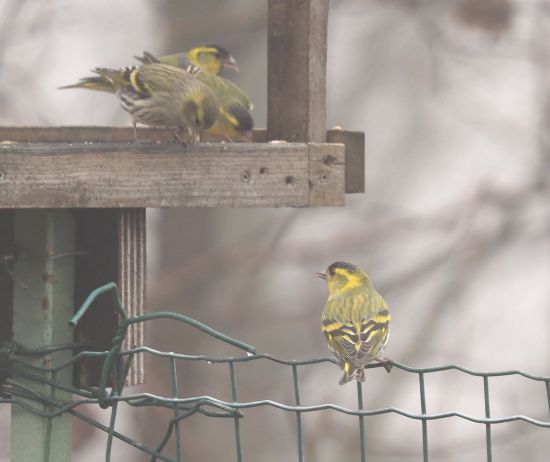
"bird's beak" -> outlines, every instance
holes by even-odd
[[[232,69],[237,72],[239,72],[239,69],[238,64],[234,57],[230,55],[227,60],[224,61],[223,66],[223,67],[227,68]]]
[[[318,277],[322,279],[325,279],[326,280],[328,276],[327,275],[326,273],[314,273],[314,276]]]

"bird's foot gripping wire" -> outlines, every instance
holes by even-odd
[[[382,365],[388,373],[390,373],[392,369],[393,365],[391,363],[392,360],[388,358],[375,358],[375,362],[376,361],[382,364]]]

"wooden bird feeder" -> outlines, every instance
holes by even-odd
[[[203,143],[186,148],[171,141],[174,135],[163,129],[138,129],[138,139],[148,141],[135,143],[132,128],[88,127],[0,127],[0,254],[5,271],[0,270],[0,342],[13,341],[29,349],[53,344],[83,342],[90,350],[104,351],[109,348],[118,320],[107,296],[85,316],[75,335],[66,324],[73,311],[94,288],[114,280],[120,286],[122,302],[131,316],[142,314],[144,307],[146,256],[146,207],[305,207],[344,206],[346,193],[364,192],[364,133],[341,130],[326,130],[326,67],[328,0],[269,0],[268,41],[268,130],[254,130],[252,143]],[[73,379],[78,385],[97,385],[100,363],[87,361],[80,363]],[[45,431],[44,419],[13,406],[12,426],[35,425],[35,434]],[[131,385],[145,382],[143,359],[137,356],[127,380]],[[133,324],[125,347],[143,346],[143,324]],[[26,457],[12,435],[12,460],[39,460]],[[70,448],[60,448],[60,454],[69,451],[69,456],[50,460],[70,460]],[[69,432],[63,416],[57,425]],[[49,445],[57,445],[52,435]],[[60,354],[52,363],[62,361]]]

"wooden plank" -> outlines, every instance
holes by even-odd
[[[268,139],[273,140],[326,142],[326,77],[327,33],[329,0],[268,0],[268,112],[267,121]]]
[[[0,127],[0,143],[8,144],[13,143],[70,143],[93,142],[109,142],[116,143],[135,142],[133,128],[129,127],[80,126],[62,126],[60,127]],[[166,142],[174,141],[174,134],[168,130],[160,128],[137,128],[137,140],[142,141]]]
[[[93,143],[102,142],[125,143],[134,143],[133,129],[129,127],[83,126],[35,127],[14,127],[0,126],[0,143],[8,145],[14,143],[79,143],[88,142]],[[174,142],[174,136],[169,130],[158,128],[137,128],[139,142]],[[352,131],[340,129],[328,129],[326,135],[328,142],[336,142],[331,140],[340,134],[341,142],[345,144],[355,136],[362,134],[364,139],[364,132]],[[268,142],[267,129],[263,128],[257,128],[252,131],[251,142],[258,143],[264,143]]]
[[[96,143],[58,143],[52,144],[30,143],[0,143],[0,208],[17,208],[70,207],[74,208],[117,207],[264,207],[279,206],[302,207],[308,205],[308,146],[299,143],[265,144],[236,143],[232,144],[201,144],[185,149],[178,143],[132,143],[128,144]],[[291,174],[295,179],[293,188],[287,188],[287,178]]]
[[[15,214],[15,244],[24,254],[15,261],[14,278],[24,284],[15,284],[13,290],[13,341],[25,349],[31,349],[73,343],[73,329],[67,324],[74,310],[74,292],[75,256],[69,254],[59,258],[47,258],[71,252],[75,250],[75,225],[73,216],[69,210],[17,210]],[[17,462],[37,461],[48,462],[62,462],[71,460],[72,418],[68,413],[52,418],[42,417],[16,404],[12,404],[11,421],[11,460]],[[36,392],[67,404],[71,399],[71,393],[16,374],[11,379]],[[48,354],[25,358],[26,361],[42,367],[56,367],[70,359],[72,351],[64,350]],[[48,372],[32,371],[37,375],[66,387],[72,385],[72,366],[59,370],[54,377]],[[39,410],[51,412],[51,408],[17,396],[14,401],[29,405]]]
[[[327,143],[339,143],[345,145],[345,193],[365,193],[365,136],[364,132],[333,129],[327,131]]]
[[[330,206],[345,206],[344,180],[345,174],[345,149],[343,145],[339,144],[325,144],[309,143],[310,186],[309,197],[309,207],[332,205]]]
[[[21,143],[34,143],[35,149],[26,145],[26,149],[41,151],[47,150],[56,151],[55,146],[39,147],[37,143],[59,143],[59,149],[62,153],[67,151],[66,143],[84,144],[85,147],[69,146],[77,151],[89,151],[88,154],[108,151],[109,146],[101,141],[110,140],[119,143],[129,142],[128,146],[115,145],[110,148],[114,151],[119,152],[125,149],[131,152],[140,151],[144,153],[152,152],[156,160],[160,159],[155,152],[166,152],[172,146],[174,151],[181,150],[182,155],[187,155],[188,151],[181,148],[176,144],[171,143],[160,145],[133,142],[133,129],[122,127],[0,127],[0,149],[0,154],[7,152],[17,151],[21,149]],[[346,193],[364,192],[364,133],[335,129],[327,130],[327,139],[331,142],[342,142],[346,147],[345,153],[346,173]],[[142,128],[138,130],[140,139],[149,141],[164,142],[171,139],[172,135],[169,131],[161,129]],[[192,148],[194,151],[198,150],[219,152],[224,151],[242,151],[241,145],[233,144],[212,145],[203,143]],[[256,150],[274,152],[287,151],[291,145],[287,144],[251,145],[245,150],[249,154]],[[267,139],[267,131],[263,129],[255,129],[252,139],[255,143],[265,143]],[[2,189],[8,178],[4,178],[2,157],[0,157],[0,207],[5,207],[2,203]],[[164,205],[165,206],[197,206],[192,204]],[[289,204],[289,206],[305,206],[301,203]],[[133,206],[144,206],[144,203],[138,203]],[[243,156],[239,154],[240,161],[243,161]],[[266,166],[268,172],[270,166]],[[65,167],[62,172],[66,173]]]
[[[78,127],[0,127],[0,140],[29,143],[34,142],[76,143],[81,142],[133,142],[134,137],[132,128],[122,127]],[[327,143],[343,143],[346,147],[346,193],[361,193],[365,191],[365,132],[336,129],[331,129],[326,132]],[[161,142],[173,141],[173,134],[167,130],[154,128],[139,128],[137,137],[142,140]],[[255,129],[252,133],[252,142],[259,143],[265,143],[268,139],[266,129]]]
[[[126,309],[130,318],[144,314],[145,296],[146,264],[146,209],[140,208],[138,209],[122,209],[118,211],[118,283],[120,290],[121,302]],[[127,385],[136,385],[145,383],[145,375],[144,356],[141,352],[134,355],[127,379]],[[136,323],[130,325],[123,345],[124,349],[136,348],[144,345],[144,323]]]
[[[10,142],[25,143],[35,142],[52,143],[104,142],[120,143],[125,142],[173,142],[177,140],[172,131],[163,128],[145,127],[137,128],[137,139],[132,127],[79,126],[41,127],[16,127],[2,126],[0,130],[0,143],[6,144]],[[225,137],[211,135],[204,133],[202,137],[202,142],[226,142]],[[250,142],[252,136],[242,138],[239,142]]]

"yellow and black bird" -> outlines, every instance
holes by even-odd
[[[239,68],[237,62],[227,49],[215,44],[208,44],[194,47],[185,52],[180,52],[168,55],[158,57],[159,62],[183,68],[187,68],[189,63],[199,67],[205,72],[216,75],[219,75],[222,69],[232,69],[238,72]],[[135,58],[140,59],[140,57]]]
[[[193,63],[184,52],[169,56],[176,57],[170,61],[178,64],[176,65],[195,75],[199,80],[207,85],[214,93],[219,101],[219,115],[215,123],[206,131],[211,135],[219,137],[224,137],[230,140],[239,140],[248,138],[254,126],[253,118],[250,111],[254,108],[248,96],[236,84],[229,80],[219,76],[212,72],[205,71],[205,68],[201,67],[202,72],[198,72],[198,66]],[[158,58],[147,52],[143,52],[143,56],[135,57],[142,63],[168,62],[165,57]]]
[[[338,383],[342,385],[354,379],[363,383],[365,379],[365,366],[373,361],[381,362],[389,373],[391,369],[390,361],[380,356],[389,339],[389,325],[391,318],[388,308],[384,300],[374,288],[367,274],[357,266],[346,262],[335,262],[323,273],[314,274],[327,281],[329,296],[322,314],[321,329],[325,336],[330,350],[344,374]]]
[[[219,102],[212,90],[195,76],[187,71],[174,66],[158,63],[154,63],[135,67],[128,67],[117,69],[97,68],[93,70],[96,76],[81,79],[77,84],[66,86],[60,88],[82,88],[116,93],[123,109],[131,115],[134,127],[139,123],[151,126],[162,126],[172,129],[181,130],[186,129],[196,142],[200,138],[200,134],[214,124],[219,113]]]

